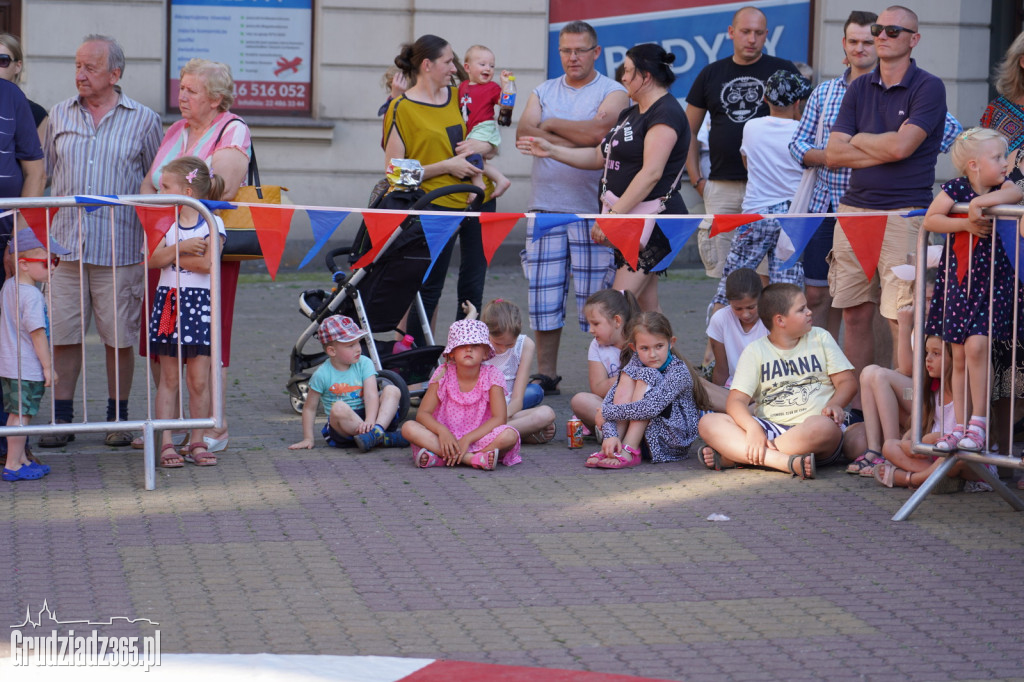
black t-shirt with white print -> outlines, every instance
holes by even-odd
[[[742,130],[746,121],[769,114],[768,106],[763,100],[765,89],[764,82],[779,69],[798,72],[793,63],[764,53],[759,60],[749,65],[737,65],[730,56],[707,65],[697,76],[686,99],[688,104],[707,110],[711,116],[709,143],[711,167],[709,177],[713,180],[746,180],[747,176],[739,150],[742,140]]]

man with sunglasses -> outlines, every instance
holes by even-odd
[[[142,262],[143,230],[132,208],[125,206],[86,212],[63,209],[54,216],[53,237],[71,250],[67,264],[55,270],[51,278],[54,305],[50,312],[56,376],[54,419],[60,423],[72,423],[75,390],[82,367],[83,334],[95,315],[97,332],[105,346],[108,392],[107,421],[126,420],[135,362],[133,344],[139,337],[145,274]],[[52,191],[55,196],[135,194],[143,182],[162,139],[162,124],[157,113],[126,96],[117,84],[126,65],[123,50],[115,39],[100,35],[87,36],[75,54],[75,84],[79,94],[52,107],[44,144],[47,171],[52,175]],[[106,445],[127,447],[132,441],[131,433],[120,431],[107,433]],[[74,435],[46,434],[38,443],[45,447],[63,447]]]
[[[529,284],[529,314],[531,326],[535,333],[538,373],[532,377],[549,395],[558,393],[557,359],[565,313],[570,273],[576,295],[580,329],[589,330],[583,311],[586,299],[592,294],[611,285],[614,275],[613,249],[593,242],[590,235],[593,220],[578,220],[554,227],[537,240],[533,240],[534,220],[529,223],[526,249],[521,253]],[[596,147],[615,123],[619,114],[628,104],[625,87],[595,70],[595,63],[602,52],[594,28],[581,20],[563,26],[559,34],[559,52],[565,75],[545,81],[532,92],[518,124],[515,136],[543,138],[555,144],[572,147]],[[529,208],[530,212],[595,214],[600,212],[597,189],[601,176],[601,170],[580,170],[551,159],[534,157],[531,175],[531,194]]]
[[[918,68],[910,53],[920,40],[917,15],[903,6],[888,7],[870,27],[879,61],[876,69],[849,84],[826,147],[825,160],[828,168],[851,168],[849,186],[839,202],[838,213],[890,211],[875,275],[868,281],[843,229],[834,230],[830,284],[834,307],[842,309],[846,329],[844,350],[858,373],[874,360],[874,345],[862,341],[872,337],[872,324],[876,309],[888,320],[895,340],[897,309],[913,303],[911,283],[899,279],[892,273],[892,266],[906,263],[908,255],[914,253],[921,218],[904,218],[900,214],[930,205],[937,157],[942,143],[947,112],[944,85],[940,79]]]
[[[851,168],[829,168],[825,166],[825,148],[845,94],[850,83],[873,70],[878,62],[871,26],[877,22],[878,16],[872,12],[855,10],[851,12],[844,25],[842,43],[846,71],[837,78],[820,83],[807,101],[799,126],[789,145],[792,156],[807,168],[816,168],[817,176],[808,211],[812,213],[834,213],[849,185]],[[806,294],[816,325],[827,328],[838,341],[841,311],[832,308],[828,285],[828,255],[832,249],[835,217],[827,217],[807,245],[803,254]],[[941,148],[945,153],[962,128],[955,118],[947,112]]]

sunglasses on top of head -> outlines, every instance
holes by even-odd
[[[871,36],[877,37],[884,31],[887,37],[892,38],[897,38],[901,32],[906,32],[912,34],[917,33],[916,29],[912,29],[896,25],[890,25],[872,24],[870,27]]]
[[[55,254],[51,254],[49,258],[20,258],[19,260],[26,262],[48,263],[54,267],[58,266],[60,262],[60,257]]]

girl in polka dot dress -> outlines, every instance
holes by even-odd
[[[964,176],[945,182],[927,212],[923,225],[930,232],[950,234],[938,270],[932,303],[924,334],[939,336],[952,346],[953,365],[951,378],[956,426],[936,443],[936,448],[950,452],[958,450],[978,452],[987,447],[988,381],[990,338],[1010,339],[1014,296],[1014,270],[998,237],[993,235],[992,219],[982,216],[982,209],[1000,204],[1016,204],[1023,194],[1007,176],[1007,140],[992,129],[972,128],[959,135],[952,146],[951,157],[954,165]],[[967,216],[949,214],[955,203],[970,203]]]
[[[431,377],[427,391],[421,401],[415,420],[403,423],[402,434],[412,445],[414,464],[421,468],[461,464],[492,471],[499,459],[507,466],[519,463],[520,437],[516,429],[506,424],[506,382],[501,369],[483,362],[495,356],[487,325],[477,320],[455,321],[450,328],[448,342],[443,354],[446,361]]]
[[[177,417],[180,371],[177,359],[180,347],[182,360],[186,363],[186,378],[189,394],[189,412],[191,418],[208,418],[211,410],[209,383],[210,371],[210,283],[211,251],[209,247],[210,227],[194,208],[181,206],[178,213],[178,220],[168,230],[163,240],[155,249],[149,261],[150,268],[162,268],[149,326],[150,355],[157,359],[160,373],[155,408],[157,419],[172,419]],[[182,157],[164,166],[159,191],[164,194],[178,194],[202,200],[212,196],[221,196],[224,187],[223,178],[212,174],[205,162],[197,157]],[[193,430],[184,460],[199,466],[216,465],[216,457],[205,446],[203,429]],[[171,430],[164,430],[161,450],[161,466],[174,468],[183,466],[183,459],[171,442]],[[217,233],[224,239],[224,225],[219,217],[215,217]]]

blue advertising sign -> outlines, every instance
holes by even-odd
[[[623,61],[627,50],[635,44],[654,41],[676,56],[673,68],[677,78],[671,89],[672,94],[679,99],[685,98],[696,76],[704,66],[732,54],[733,46],[728,37],[728,29],[735,11],[743,6],[757,6],[768,18],[768,30],[764,52],[794,61],[808,61],[811,0],[769,0],[760,2],[735,3],[588,19],[584,19],[596,29],[602,52],[596,63],[597,71],[614,78],[614,71]],[[558,51],[558,33],[566,22],[549,25],[548,78],[558,77],[564,73]]]

